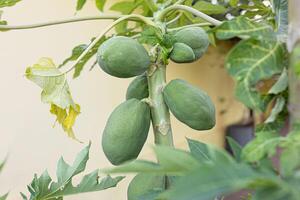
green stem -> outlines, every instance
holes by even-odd
[[[152,65],[148,73],[148,78],[149,94],[151,110],[153,130],[154,130],[155,144],[169,146],[173,146],[173,141],[169,110],[167,106],[164,101],[162,92],[164,87],[166,84],[166,65],[160,62]]]
[[[163,19],[166,15],[167,14],[171,11],[176,10],[183,10],[188,12],[196,16],[201,18],[210,23],[216,26],[220,25],[222,22],[203,13],[191,7],[183,5],[173,5],[169,7],[168,7],[160,12],[156,18],[157,18],[157,21],[163,21]]]
[[[0,30],[11,30],[30,29],[43,27],[56,25],[70,23],[84,21],[98,20],[113,19],[118,19],[125,16],[126,15],[115,15],[109,14],[111,15],[106,15],[102,14],[104,15],[96,16],[78,17],[66,19],[59,20],[55,20],[47,22],[33,24],[23,25],[18,25],[14,26],[10,25],[0,25]],[[138,21],[137,19],[133,18],[132,21]]]

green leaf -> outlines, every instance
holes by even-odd
[[[17,3],[21,1],[22,0],[0,0],[0,8],[13,6]]]
[[[238,5],[239,1],[240,0],[230,0],[229,3],[230,6],[235,7]]]
[[[106,0],[95,0],[96,6],[98,9],[98,10],[103,11],[105,3],[106,3]]]
[[[237,98],[241,101],[247,106],[254,109],[264,110],[268,100],[268,96],[262,96],[256,91],[255,86],[260,80],[268,79],[274,75],[281,73],[284,67],[285,62],[284,57],[286,52],[284,47],[282,43],[278,41],[266,40],[261,40],[250,39],[242,41],[233,48],[228,55],[226,61],[226,67],[230,75],[234,77],[237,82],[236,90],[236,94]]]
[[[215,199],[215,197],[223,194],[227,194],[231,192],[237,191],[248,186],[250,182],[258,178],[258,174],[257,174],[248,166],[244,164],[228,164],[224,165],[221,161],[214,165],[209,164],[205,164],[195,170],[187,175],[183,177],[178,179],[167,192],[162,194],[160,197],[167,197],[167,199],[176,200],[181,200],[185,199],[192,200],[210,200]]]
[[[7,158],[5,160],[0,162],[0,174],[3,169],[5,165]]]
[[[265,121],[265,123],[271,123],[275,121],[280,113],[281,113],[281,110],[282,112],[284,108],[286,101],[285,103],[285,98],[281,96],[279,96],[278,98],[277,96],[276,102],[269,116]]]
[[[129,14],[133,12],[139,5],[140,4],[135,1],[121,1],[116,3],[110,7],[110,10],[121,12],[123,14]]]
[[[283,141],[284,141],[284,138],[280,137],[278,133],[275,131],[262,131],[256,133],[256,138],[249,143],[243,148],[242,155],[242,159],[249,162],[257,162],[266,156],[272,156],[276,153],[276,149],[279,144]]]
[[[226,137],[227,139],[227,141],[232,151],[235,158],[238,162],[241,160],[242,148],[234,139],[230,137]]]
[[[80,44],[82,45],[79,45],[73,48],[71,56],[65,59],[58,67],[59,68],[63,67],[65,65],[69,62],[71,61],[75,61],[84,51],[88,46],[89,45],[84,44]]]
[[[205,162],[212,162],[221,161],[225,164],[228,163],[233,162],[232,158],[226,153],[220,149],[217,148],[212,146],[213,145],[208,145],[195,140],[187,139],[190,150],[192,156],[202,163]]]
[[[62,199],[64,195],[65,196],[77,194],[82,193],[98,191],[113,187],[115,187],[119,181],[123,180],[123,177],[119,177],[113,178],[109,176],[99,179],[98,170],[84,176],[78,185],[73,186],[72,181],[73,177],[74,177],[85,170],[87,162],[89,158],[89,154],[90,144],[78,154],[72,166],[68,165],[62,157],[58,163],[56,175],[57,175],[57,182],[53,181],[46,170],[39,178],[36,174],[34,178],[28,187],[30,194],[30,200]],[[23,199],[27,199],[26,198],[23,193]]]
[[[253,37],[266,40],[272,38],[272,27],[266,24],[261,24],[253,22],[246,18],[246,17],[241,16],[231,20],[223,22],[222,24],[214,29],[217,38],[222,40],[229,39],[235,37],[242,36]]]
[[[114,168],[104,170],[105,173],[155,173],[160,174],[177,175],[181,175],[185,173],[198,167],[199,163],[194,157],[187,152],[169,147],[160,146],[156,146],[154,149],[157,159],[159,164],[154,163],[149,161],[137,160],[130,162],[124,164]]]
[[[78,11],[82,9],[86,3],[88,1],[84,0],[77,0],[77,4],[76,9]]]
[[[0,200],[6,200],[8,196],[9,193],[4,194],[6,195],[0,196]]]
[[[288,88],[288,76],[287,71],[284,67],[284,69],[281,74],[278,80],[271,88],[268,93],[271,94],[275,94],[275,95],[280,93],[284,91]]]
[[[288,32],[288,0],[273,0],[275,13],[276,29],[277,37],[278,35],[279,40],[284,41],[286,41]]]
[[[281,146],[283,149],[283,151],[280,158],[280,168],[281,174],[285,177],[289,177],[298,172],[299,172],[300,166],[300,138],[299,129],[296,129],[291,132],[287,137],[288,140],[284,142]]]
[[[209,15],[216,14],[222,14],[226,13],[227,9],[223,6],[218,4],[212,4],[208,2],[204,1],[198,1],[193,7],[198,10],[204,13]]]
[[[74,139],[76,139],[72,128],[74,124],[75,120],[77,116],[80,112],[80,107],[73,100],[70,91],[69,86],[67,82],[66,75],[61,73],[50,58],[41,58],[38,62],[31,67],[27,67],[25,74],[27,78],[35,83],[42,88],[42,92],[41,96],[42,102],[50,104],[52,109],[49,111],[57,117],[57,122],[62,125],[63,129],[67,132],[68,136]]]

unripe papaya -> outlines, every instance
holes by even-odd
[[[148,83],[147,76],[146,75],[142,75],[137,77],[129,84],[126,94],[126,98],[127,100],[130,99],[135,98],[140,100],[148,97],[149,95],[148,87]]]
[[[163,191],[165,188],[165,177],[163,176],[159,176],[152,174],[138,174],[133,178],[128,187],[127,194],[127,200],[138,200],[143,199],[143,197],[151,192],[156,191],[156,192]]]
[[[207,94],[207,93],[198,88],[191,85],[187,82],[183,80],[177,79],[173,80],[167,84],[163,91],[164,100],[171,111],[177,119],[192,128],[198,130],[207,130],[213,128],[215,124],[215,108],[213,103],[211,99]]]
[[[122,36],[117,36],[109,39],[102,44],[99,48],[97,54],[97,58],[99,66],[107,73],[114,76],[121,78],[127,78],[136,76],[141,74],[145,72],[148,68],[150,64],[150,58],[145,48],[139,43],[135,40],[131,38]]]
[[[173,50],[171,51],[170,58],[173,61],[177,63],[187,63],[195,61],[195,55],[193,49],[187,45],[183,43],[175,43],[173,46]]]
[[[135,159],[139,154],[147,138],[148,133],[150,124],[150,110],[149,106],[145,103],[136,99],[131,99],[124,102],[117,107],[115,109],[111,114],[107,122],[103,133],[102,140],[102,147],[105,154],[108,159],[112,164],[117,165],[129,160]]]
[[[198,27],[188,27],[190,28],[185,28],[175,33],[174,37],[175,43],[183,43],[190,47],[193,50],[195,58],[193,61],[197,60],[206,52],[209,45],[209,39],[207,33],[202,28]],[[174,47],[172,51],[177,51],[174,44]],[[171,59],[175,62],[179,62],[175,60],[174,61],[172,57],[171,56]],[[177,59],[179,61],[180,57],[179,54]],[[185,61],[182,61],[178,63],[182,63]]]

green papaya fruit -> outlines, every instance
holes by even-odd
[[[134,159],[138,156],[147,138],[148,133],[150,125],[150,109],[148,105],[144,102],[140,101],[136,99],[131,99],[124,102],[117,107],[115,109],[111,114],[107,122],[103,133],[102,140],[102,146],[104,153],[110,162],[114,165],[118,165],[126,161]]]
[[[107,73],[113,76],[121,78],[127,78],[136,76],[140,75],[146,71],[150,65],[150,58],[145,48],[139,43],[135,40],[131,38],[122,36],[117,36],[109,39],[102,44],[99,48],[97,54],[97,58],[99,66]]]
[[[199,27],[188,27],[190,28],[186,28],[182,29],[175,33],[174,38],[175,42],[174,47],[172,51],[177,51],[175,47],[176,42],[177,43],[181,43],[185,44],[191,48],[193,50],[195,58],[193,61],[197,60],[206,52],[209,45],[209,39],[207,34],[203,28]],[[179,61],[174,60],[174,61],[179,63],[183,63],[185,61]],[[178,58],[180,58],[179,55]]]
[[[126,98],[127,100],[130,99],[135,98],[140,100],[148,97],[149,95],[148,87],[148,83],[147,76],[146,75],[142,75],[137,77],[129,84],[126,94]]]
[[[195,55],[193,49],[187,45],[183,43],[175,43],[173,46],[173,50],[171,51],[170,58],[173,61],[177,63],[187,63],[195,61]]]
[[[187,82],[179,79],[175,79],[168,83],[164,89],[163,92],[164,99],[167,105],[176,118],[180,121],[192,128],[198,130],[207,130],[213,128],[215,124],[215,108],[213,103],[211,99],[207,94],[207,93],[198,88],[191,85]]]
[[[133,178],[128,187],[127,194],[127,200],[139,200],[143,199],[143,195],[144,196],[151,193],[152,192],[156,192],[163,191],[165,188],[165,177],[163,176],[159,176],[152,174],[138,174]]]

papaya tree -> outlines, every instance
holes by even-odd
[[[26,69],[25,76],[42,89],[42,102],[50,104],[50,111],[70,138],[79,141],[74,133],[73,126],[80,111],[80,107],[72,98],[66,75],[73,72],[73,78],[78,78],[90,59],[94,61],[92,68],[98,65],[102,71],[108,75],[120,78],[136,78],[130,83],[123,102],[113,110],[107,121],[102,134],[102,148],[107,158],[116,167],[99,170],[103,174],[126,173],[138,173],[128,187],[127,200],[147,199],[172,200],[208,200],[226,198],[227,195],[243,189],[248,189],[247,199],[262,200],[299,199],[299,137],[298,86],[299,82],[298,65],[299,56],[298,31],[299,23],[296,0],[289,2],[291,10],[288,12],[288,0],[227,0],[212,1],[200,0],[133,0],[116,2],[110,9],[121,14],[102,14],[90,17],[81,17],[35,24],[12,26],[1,20],[0,31],[12,31],[18,29],[30,29],[80,21],[99,20],[112,20],[112,23],[88,44],[81,44],[72,49],[72,55],[57,66],[50,58],[41,58],[37,63]],[[201,59],[210,45],[217,45],[220,40],[234,41],[235,45],[228,54],[225,63],[228,73],[236,82],[235,96],[257,116],[255,127],[255,138],[243,148],[233,139],[227,138],[233,153],[233,157],[223,150],[188,138],[189,152],[174,148],[170,112],[180,121],[191,128],[199,131],[208,130],[214,127],[216,122],[216,113],[214,103],[205,91],[190,84],[184,80],[177,79],[166,82],[166,69],[170,61],[184,65]],[[57,182],[53,181],[46,171],[40,176],[35,175],[33,180],[28,186],[29,196],[22,193],[23,199],[41,200],[50,199],[63,199],[64,196],[101,190],[116,186],[124,177],[120,176],[113,178],[107,174],[100,180],[97,170],[85,176],[77,186],[72,185],[72,177],[84,171],[87,160],[90,144],[81,151],[71,166],[62,159],[58,162],[57,173]],[[150,124],[152,124],[155,143],[154,151],[158,161],[136,160],[143,147],[148,135]],[[11,6],[19,1],[13,0],[0,1],[0,7]],[[106,0],[95,0],[95,4],[100,11],[104,10]],[[288,134],[282,135],[283,129],[290,119],[292,125]],[[85,0],[78,0],[76,10],[84,9]],[[291,34],[288,35],[288,13],[292,25]],[[271,161],[275,156],[280,160],[279,165]],[[109,34],[113,28],[115,33]]]

